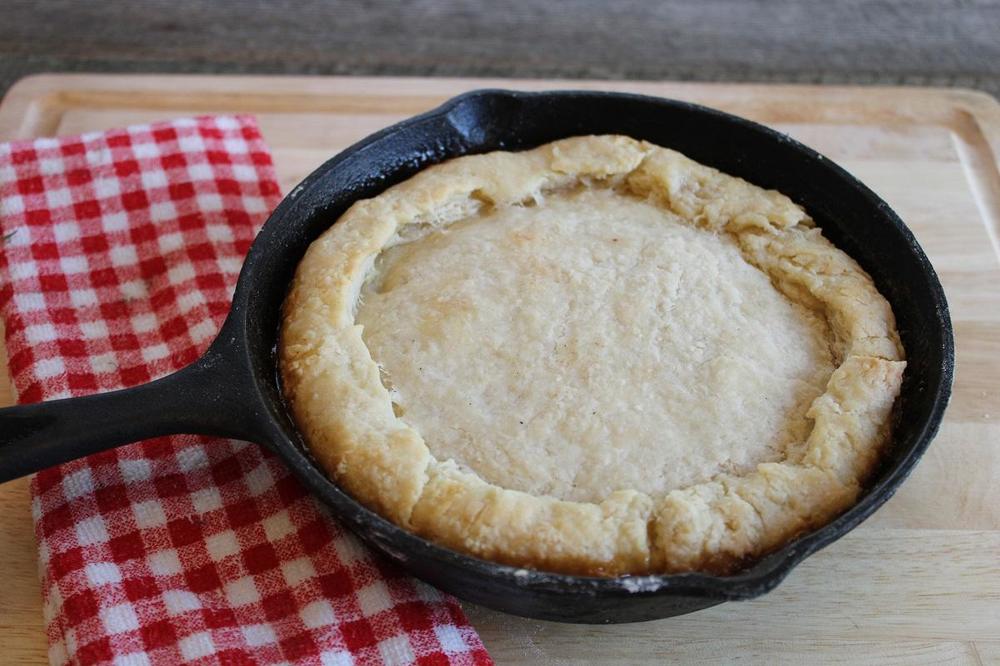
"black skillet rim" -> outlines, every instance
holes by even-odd
[[[884,224],[891,224],[907,243],[908,250],[913,253],[932,289],[926,296],[934,302],[942,340],[940,380],[934,388],[933,408],[923,415],[923,425],[913,445],[877,483],[866,488],[861,499],[838,518],[762,557],[738,574],[722,576],[700,573],[639,575],[609,578],[550,573],[494,563],[439,546],[400,527],[363,506],[331,481],[311,460],[283,405],[277,406],[262,393],[260,401],[272,410],[269,432],[272,445],[313,492],[357,529],[368,530],[392,540],[393,549],[405,548],[408,556],[460,568],[484,577],[504,579],[520,588],[570,597],[582,594],[599,597],[684,596],[724,601],[754,598],[774,588],[805,558],[847,534],[891,498],[929,446],[939,428],[950,397],[954,370],[954,339],[946,298],[935,271],[911,232],[893,210],[863,183],[825,156],[782,133],[752,121],[694,103],[638,94],[566,89],[538,92],[486,89],[466,92],[423,114],[399,122],[351,145],[313,171],[282,200],[261,231],[260,240],[285,220],[302,214],[299,195],[307,191],[344,160],[357,155],[376,143],[419,124],[445,119],[457,108],[468,101],[491,96],[522,98],[569,95],[581,98],[615,98],[671,106],[688,112],[704,114],[791,147],[804,158],[818,163],[856,190]],[[233,311],[252,312],[252,290],[241,281],[234,296]],[[266,243],[254,243],[243,271],[250,273],[260,261]]]

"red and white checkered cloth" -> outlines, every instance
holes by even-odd
[[[491,663],[455,600],[406,576],[368,552],[328,516],[274,457],[253,444],[198,436],[177,436],[141,442],[37,474],[31,486],[51,661],[55,663],[212,664]],[[280,198],[270,156],[253,118],[222,116],[180,120],[75,137],[0,144],[0,314],[5,324],[10,371],[21,403],[85,394],[147,382],[195,360],[212,339],[227,311],[241,262],[260,224]]]

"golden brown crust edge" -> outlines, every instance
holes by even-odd
[[[499,153],[459,158],[428,169],[372,199],[357,202],[308,249],[286,298],[279,354],[284,389],[297,424],[319,464],[353,496],[397,524],[451,548],[491,560],[558,572],[594,575],[701,570],[724,571],[775,548],[801,532],[822,525],[853,504],[888,435],[889,416],[905,367],[891,309],[859,265],[820,235],[804,212],[780,193],[767,191],[699,164],[671,150],[619,136],[574,137],[519,153]],[[691,224],[735,236],[745,259],[766,273],[787,297],[822,313],[830,324],[840,365],[808,413],[816,422],[809,439],[790,450],[785,461],[759,465],[755,472],[739,477],[727,475],[656,498],[632,491],[618,491],[600,503],[571,502],[499,488],[432,456],[418,433],[395,416],[391,397],[353,319],[359,290],[379,250],[404,236],[410,225],[441,227],[482,207],[513,205],[574,182],[610,181],[673,211]]]

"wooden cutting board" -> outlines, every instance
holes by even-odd
[[[0,139],[70,134],[198,113],[243,112],[256,114],[273,152],[285,192],[324,160],[352,142],[399,119],[429,109],[447,97],[477,87],[503,87],[527,89],[580,88],[631,91],[691,100],[745,116],[789,133],[845,166],[885,198],[911,227],[938,270],[950,300],[957,338],[957,369],[954,396],[939,437],[897,496],[860,528],[797,568],[778,589],[757,601],[728,604],[680,618],[625,626],[572,626],[525,620],[474,607],[466,609],[498,663],[652,662],[698,660],[799,664],[805,661],[1000,664],[1000,210],[1000,105],[988,95],[958,90],[665,83],[437,79],[48,75],[21,80],[0,104]],[[45,663],[46,657],[27,484],[23,479],[0,487],[0,663]],[[4,367],[0,372],[0,405],[12,402]]]

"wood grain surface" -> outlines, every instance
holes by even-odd
[[[957,366],[954,396],[941,432],[914,473],[890,502],[857,530],[800,565],[778,589],[756,601],[728,604],[683,617],[635,625],[573,626],[526,620],[471,606],[466,609],[498,663],[647,663],[709,661],[769,664],[829,663],[1000,664],[1000,404],[1000,170],[1000,105],[984,94],[956,90],[660,83],[260,77],[51,76],[21,81],[0,106],[0,138],[68,134],[194,113],[238,111],[256,113],[273,152],[285,192],[316,165],[353,141],[400,118],[425,110],[447,97],[470,88],[504,85],[521,88],[602,88],[658,94],[700,102],[758,120],[795,136],[851,170],[886,199],[911,227],[938,270],[950,301],[956,334]],[[26,480],[0,485],[0,656],[1,663],[44,663],[46,656]],[[0,374],[0,405],[12,401],[5,377]]]
[[[474,0],[416,0],[403,3],[380,0],[111,0],[3,0],[0,24],[0,93],[20,76],[46,71],[159,72],[490,76],[865,83],[967,86],[1000,94],[1000,4],[997,0],[701,0],[697,2],[651,2],[647,0],[518,0],[514,2],[478,2]]]

